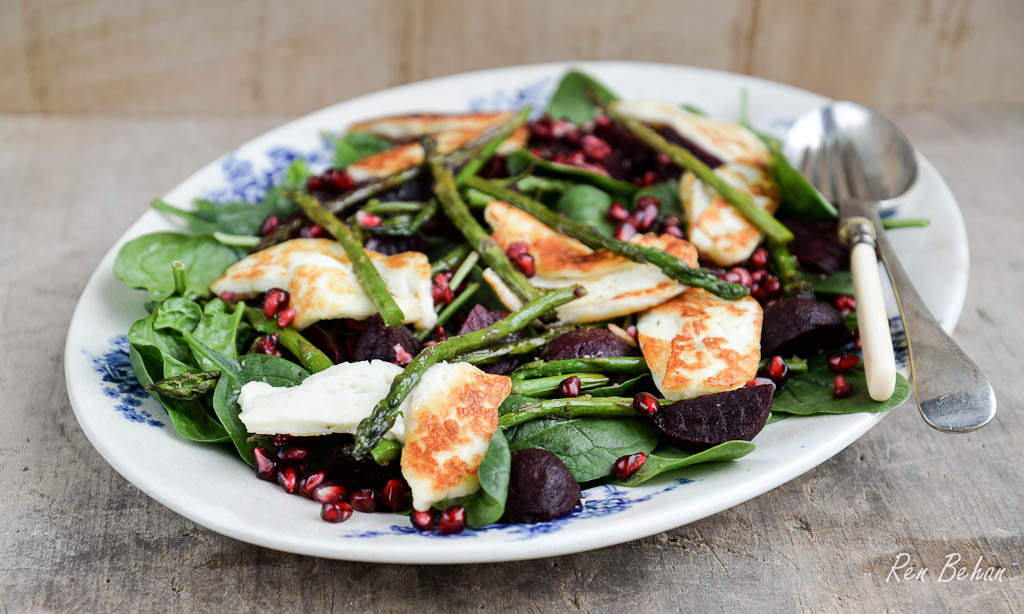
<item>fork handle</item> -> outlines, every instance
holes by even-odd
[[[845,223],[841,232],[850,249],[851,270],[856,300],[856,314],[869,396],[876,401],[886,401],[893,395],[896,379],[896,365],[889,323],[882,293],[881,280],[875,253],[875,240],[870,221],[863,218],[852,218]]]

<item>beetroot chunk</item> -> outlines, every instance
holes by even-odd
[[[541,352],[539,358],[546,361],[590,357],[611,357],[635,355],[636,350],[609,330],[602,328],[587,328],[567,332],[557,337],[547,344]]]
[[[411,356],[415,357],[422,350],[422,345],[406,326],[392,327],[386,326],[379,315],[373,315],[364,322],[365,326],[352,351],[352,361],[360,361],[377,359],[389,362],[398,362],[395,346],[399,345]]]
[[[536,448],[519,449],[512,453],[510,479],[507,500],[502,522],[507,523],[533,523],[542,522],[561,517],[571,512],[580,502],[581,490],[571,473],[560,459],[550,451]]]
[[[458,331],[458,335],[466,334],[489,326],[506,317],[508,313],[501,311],[492,311],[477,303],[467,315]],[[506,375],[514,370],[519,365],[519,361],[511,356],[505,356],[492,363],[477,365],[481,370],[489,374]],[[498,341],[502,343],[519,339],[523,336],[522,331],[518,331]]]
[[[802,298],[784,298],[776,301],[764,309],[761,346],[763,355],[767,356],[776,355],[789,356],[794,354],[804,356],[810,355],[818,350],[838,346],[851,340],[852,334],[843,316],[832,306],[818,300]]]
[[[803,268],[814,272],[828,274],[849,268],[849,251],[838,239],[837,223],[830,221],[788,220],[783,223],[794,234],[794,239],[788,246],[789,250],[797,259]]]
[[[652,417],[654,424],[673,444],[686,451],[696,453],[727,441],[738,440],[752,440],[764,427],[769,416],[775,389],[774,384],[765,383],[755,386],[742,388],[680,401],[664,407]]]

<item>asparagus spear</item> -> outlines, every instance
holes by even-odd
[[[333,365],[332,361],[322,352],[295,330],[290,328],[281,328],[276,320],[266,317],[262,310],[250,307],[245,307],[245,315],[250,324],[259,332],[265,334],[279,334],[278,343],[284,347],[299,360],[300,365],[311,373],[322,371]]]
[[[504,251],[476,220],[460,196],[453,177],[442,158],[436,154],[429,156],[429,162],[435,178],[435,192],[446,215],[467,239],[472,247],[480,254],[484,261],[512,290],[524,302],[534,301],[540,294],[521,272],[512,265]],[[429,152],[432,148],[432,143],[425,142],[424,148]],[[467,182],[479,180],[475,177],[470,177]]]
[[[472,249],[467,245],[463,244],[455,248],[450,252],[432,264],[431,271],[432,276],[440,272],[452,270],[463,260]]]
[[[492,325],[473,332],[451,338],[424,349],[412,361],[393,381],[388,395],[376,405],[371,415],[361,421],[357,429],[353,454],[357,458],[364,456],[378,444],[393,424],[400,411],[400,406],[428,369],[438,362],[454,358],[463,353],[485,346],[525,327],[534,320],[547,312],[580,296],[585,292],[581,287],[553,290],[528,303],[524,307]]]
[[[481,287],[479,282],[474,282],[467,285],[465,289],[450,303],[439,313],[437,318],[436,327],[440,327],[451,318],[454,313],[468,301]],[[430,335],[432,329],[424,329],[415,334],[416,338],[422,342]]]
[[[689,286],[702,288],[726,299],[738,299],[750,293],[746,287],[724,281],[703,268],[690,268],[685,262],[660,249],[642,246],[608,237],[591,227],[554,212],[541,203],[520,193],[499,186],[493,182],[474,177],[466,181],[467,186],[487,193],[529,213],[551,228],[576,239],[594,249],[606,249],[635,262],[652,264],[659,267],[667,276]]]
[[[564,333],[575,329],[574,326],[553,328],[540,335],[528,338],[513,341],[465,353],[459,356],[459,361],[474,364],[485,364],[494,362],[505,356],[523,354],[532,352],[543,346],[552,339]]]
[[[755,205],[750,196],[732,186],[685,148],[670,143],[654,130],[637,120],[625,116],[618,112],[615,103],[607,105],[606,110],[609,116],[623,124],[631,133],[653,149],[666,155],[676,164],[692,172],[703,182],[717,191],[747,219],[772,240],[783,243],[787,243],[793,240],[793,235],[789,230],[770,214]]]
[[[540,400],[523,405],[499,417],[499,428],[503,430],[538,418],[553,417],[566,419],[581,417],[638,417],[637,412],[632,409],[632,399],[624,397],[598,397],[580,396],[582,397]],[[663,404],[671,404],[670,400],[659,400]]]
[[[354,238],[350,229],[333,214],[322,207],[316,198],[308,194],[300,193],[293,195],[296,201],[310,219],[326,229],[341,243],[352,264],[353,270],[360,284],[387,326],[397,327],[404,323],[405,317],[390,293],[384,281],[358,241]]]
[[[382,236],[409,236],[419,231],[426,221],[436,213],[437,207],[437,202],[432,200],[416,212],[415,216],[401,215],[385,220],[378,226],[361,227],[366,233]]]
[[[814,297],[813,286],[801,276],[798,262],[790,252],[785,244],[769,239],[767,245],[783,286],[784,293],[789,296]]]
[[[620,373],[631,374],[642,373],[648,370],[647,363],[643,357],[628,357],[597,357],[570,359],[550,361],[535,361],[521,366],[510,376],[514,379],[521,379],[576,372]]]
[[[214,370],[195,373],[186,373],[154,382],[145,387],[147,391],[160,394],[165,397],[181,400],[191,400],[214,390],[219,379],[220,371]]]
[[[461,185],[468,178],[476,175],[483,166],[491,157],[504,141],[521,126],[524,124],[532,108],[528,107],[521,110],[517,115],[514,120],[504,127],[500,133],[483,147],[478,155],[469,160],[459,172],[455,179],[456,185]]]
[[[514,379],[512,383],[512,393],[527,396],[544,396],[559,389],[561,382],[570,377],[575,376],[580,378],[581,389],[587,389],[605,385],[609,380],[608,376],[598,373],[569,373],[531,379]]]

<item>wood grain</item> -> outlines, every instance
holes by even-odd
[[[207,116],[188,119],[0,116],[0,180],[5,196],[0,212],[0,335],[5,349],[0,355],[0,408],[0,612],[59,611],[423,611],[646,611],[875,612],[1024,611],[1024,479],[1022,470],[1024,331],[1019,322],[1024,286],[1020,194],[1024,193],[1024,110],[901,113],[893,115],[947,179],[962,204],[973,251],[970,291],[956,337],[993,379],[1001,410],[995,422],[977,433],[953,437],[927,429],[909,406],[901,409],[832,460],[761,497],[710,518],[642,540],[587,553],[528,562],[462,567],[379,566],[313,559],[257,548],[213,533],[170,512],[122,479],[97,455],[76,424],[67,399],[62,372],[64,338],[70,314],[89,274],[108,247],[149,202],[219,153],[285,120],[285,116]],[[900,551],[937,573],[949,552],[1006,568],[1004,582],[885,583],[887,572]]]
[[[281,0],[207,2],[196,0],[4,0],[0,22],[0,112],[93,113],[302,113],[390,85],[469,70],[553,60],[624,59],[686,64],[753,74],[874,106],[1005,105],[1024,101],[1024,79],[1018,79],[1024,53],[1024,4],[1018,0],[860,0],[852,3],[833,0],[650,0],[640,3],[605,0],[478,2],[470,0],[312,0],[298,4]]]

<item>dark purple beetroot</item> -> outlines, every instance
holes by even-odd
[[[832,306],[820,301],[804,298],[785,298],[776,301],[764,309],[761,346],[761,351],[764,356],[781,355],[785,357],[793,355],[807,356],[821,349],[839,346],[851,340],[852,334],[843,316]]]
[[[457,333],[461,335],[476,331],[491,325],[507,316],[507,312],[487,310],[483,305],[477,304],[467,315]],[[512,372],[518,365],[519,361],[513,357],[507,356],[489,364],[477,365],[482,370],[490,374],[505,375]],[[520,339],[523,335],[520,330],[498,341],[505,342]]]
[[[428,246],[428,242],[422,233],[416,233],[409,236],[388,237],[386,236],[372,236],[368,237],[364,245],[365,249],[375,251],[382,254],[391,255],[412,251],[426,252]]]
[[[581,495],[580,487],[562,461],[552,452],[535,448],[516,450],[511,456],[511,468],[508,495],[502,522],[507,523],[531,523],[542,522],[561,517],[571,512],[579,503]]]
[[[783,223],[794,234],[794,239],[788,246],[791,253],[796,257],[803,269],[819,273],[827,274],[849,269],[849,250],[838,240],[837,223],[830,221],[787,220]]]
[[[396,356],[395,345],[399,345],[414,358],[420,351],[423,346],[406,326],[395,327],[389,327],[385,325],[379,315],[374,315],[364,321],[364,328],[352,350],[352,361],[360,361],[377,359],[389,362],[396,362]]]
[[[331,359],[331,361],[335,364],[345,361],[346,354],[344,343],[332,333],[319,325],[314,325],[303,329],[302,335]]]
[[[673,444],[686,451],[696,453],[727,441],[738,440],[752,440],[764,427],[769,416],[775,388],[771,382],[680,401],[661,408],[652,418],[655,425]]]
[[[390,480],[401,480],[401,471],[399,462],[392,462],[386,465],[381,465],[368,456],[362,459],[356,459],[351,455],[352,443],[339,447],[334,453],[325,471],[327,480],[343,485],[350,492],[361,488],[382,489]]]
[[[636,355],[636,349],[605,328],[586,328],[567,332],[557,337],[548,343],[541,352],[539,358],[543,360],[557,360],[587,357],[622,356]]]

